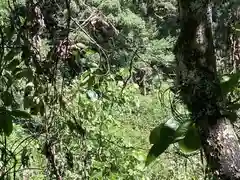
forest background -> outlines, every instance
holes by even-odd
[[[183,180],[204,179],[208,178],[206,165],[197,136],[186,136],[185,140],[180,143],[167,144],[166,149],[160,149],[164,153],[153,161],[149,157],[151,145],[154,141],[151,136],[161,123],[169,122],[173,124],[187,122],[190,117],[187,109],[177,96],[175,85],[176,72],[175,57],[173,53],[173,49],[180,32],[179,14],[177,0],[81,0],[37,0],[1,0],[0,5],[0,105],[1,132],[0,143],[0,175],[2,179],[22,179],[26,180],[57,179],[141,179],[145,180],[152,179]],[[230,75],[234,73],[235,80],[229,81],[231,89],[229,96],[234,105],[234,112],[229,110],[228,114],[233,120],[234,127],[237,134],[239,130],[238,125],[239,89],[240,39],[240,2],[236,0],[232,0],[213,6],[213,26],[215,51],[219,76],[223,81]]]

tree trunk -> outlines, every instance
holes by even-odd
[[[235,72],[239,71],[240,59],[240,37],[238,32],[235,31],[237,30],[232,30],[232,48],[232,57],[233,71]],[[234,3],[231,13],[231,20],[233,23],[234,24],[238,24],[238,23],[240,20],[240,4],[238,3]]]
[[[177,83],[177,87],[179,87],[181,100],[185,103],[192,115],[192,119],[196,122],[196,124],[199,129],[202,145],[208,165],[217,179],[232,180],[240,179],[240,146],[232,125],[229,119],[220,113],[224,105],[224,97],[222,97],[220,85],[217,75],[216,68],[216,61],[213,44],[212,29],[212,5],[210,0],[179,0],[181,31],[177,42],[174,51],[176,57]]]

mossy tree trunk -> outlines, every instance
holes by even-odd
[[[214,51],[212,32],[212,5],[210,0],[179,0],[180,19],[181,25],[181,31],[177,42],[174,51],[176,57],[177,85],[180,91],[180,95],[183,101],[187,106],[192,115],[192,117],[199,129],[202,145],[205,155],[208,164],[214,174],[219,179],[230,180],[240,179],[240,146],[232,125],[230,120],[228,118],[221,114],[221,110],[224,106],[224,98],[222,95],[219,81],[217,77],[216,66],[216,61]]]

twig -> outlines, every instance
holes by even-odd
[[[82,26],[71,17],[72,20],[81,30],[82,31],[88,36],[91,41],[91,43],[95,44],[99,49],[100,51],[101,49],[101,52],[106,60],[107,60],[108,68],[107,67],[108,71],[104,74],[107,74],[108,73],[110,69],[109,64],[109,60],[107,54],[105,52],[106,50],[97,43],[84,29]]]
[[[120,93],[122,95],[123,92],[127,85],[127,84],[131,78],[132,77],[133,65],[134,58],[135,58],[139,49],[139,46],[134,52],[130,62],[129,75],[125,82],[124,83]]]

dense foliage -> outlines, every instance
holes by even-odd
[[[198,134],[187,110],[176,97],[177,93],[174,86],[175,68],[173,50],[179,31],[177,2],[173,0],[152,1],[144,0],[135,0],[131,1],[121,0],[67,0],[63,1],[41,0],[12,1],[2,0],[0,4],[0,94],[1,144],[0,175],[2,179],[146,179],[204,179],[206,175],[205,164],[199,150],[200,144]],[[230,73],[240,62],[236,59],[231,59],[236,56],[236,48],[232,49],[232,44],[239,40],[239,20],[235,14],[226,9],[239,7],[239,2],[234,2],[215,6],[215,34],[221,29],[226,35],[217,37],[215,42],[217,50],[220,73]],[[239,74],[234,74],[232,78],[226,80],[224,75],[222,85],[231,99],[227,113],[236,121],[238,108]],[[230,59],[234,62],[228,66],[224,66]],[[233,18],[227,22],[220,20],[223,18]],[[233,33],[232,42],[227,41]],[[230,48],[231,53],[223,53]],[[229,34],[229,27],[233,28]],[[157,158],[164,151],[163,155]]]

